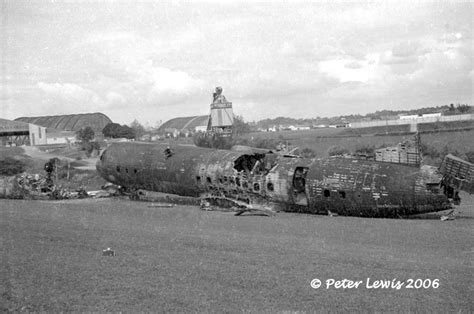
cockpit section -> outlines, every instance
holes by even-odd
[[[237,158],[234,162],[234,169],[239,173],[243,172],[248,174],[257,175],[264,175],[270,172],[276,165],[276,155],[272,153],[265,154],[259,153],[252,154],[244,154]]]

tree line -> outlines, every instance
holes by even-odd
[[[359,121],[362,120],[386,120],[401,115],[419,115],[433,113],[441,113],[445,115],[450,115],[470,113],[474,112],[473,108],[469,105],[460,103],[456,104],[451,103],[450,105],[437,106],[406,110],[380,110],[373,113],[369,113],[365,115],[355,114],[330,117],[321,117],[296,119],[287,117],[279,117],[272,119],[264,119],[256,122],[256,127],[266,129],[276,125],[325,125],[346,123]]]

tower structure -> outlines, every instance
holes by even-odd
[[[232,127],[234,118],[232,106],[232,102],[229,102],[222,93],[222,87],[216,87],[215,91],[213,94],[213,101],[210,106],[210,112],[207,130],[207,134],[217,137],[231,137],[232,133]]]

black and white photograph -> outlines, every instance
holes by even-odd
[[[0,312],[159,312],[202,313],[411,312],[474,313],[474,54],[473,29],[474,3],[470,1],[332,1],[64,0],[0,0]]]

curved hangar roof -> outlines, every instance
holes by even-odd
[[[185,130],[183,129],[193,130],[198,126],[207,126],[209,117],[208,115],[203,115],[205,116],[200,116],[182,117],[176,118],[169,120],[161,125],[159,129],[161,131],[165,131],[166,129],[170,129]]]
[[[112,120],[105,115],[101,113],[89,113],[85,114],[77,114],[65,115],[51,116],[29,117],[21,117],[14,120],[38,125],[59,130],[76,131],[84,127],[90,126],[96,134],[102,132],[102,130],[107,124],[112,123]]]

